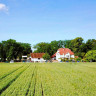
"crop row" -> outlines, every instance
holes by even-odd
[[[2,85],[1,89],[3,89],[3,91],[1,91],[1,96],[95,96],[96,92],[96,76],[95,71],[96,69],[91,66],[91,65],[87,67],[85,65],[67,64],[68,63],[62,64],[41,64],[37,63],[39,64],[27,64],[22,67],[9,75],[2,79],[2,83],[0,80],[0,85]],[[5,83],[6,87],[4,87],[3,83]]]
[[[42,79],[41,81],[41,75],[39,71],[41,70],[38,69],[38,65],[32,64],[33,65],[29,65],[31,66],[27,68],[14,82],[7,88],[6,89],[6,90],[2,92],[1,96],[44,96],[42,82],[41,83]]]
[[[20,65],[16,64],[12,65],[14,64],[6,64],[8,65],[4,64],[0,64],[0,81],[3,77],[4,78],[8,75],[9,75],[15,71],[19,69],[17,68],[20,68],[25,65],[22,64],[18,64]]]
[[[2,96],[27,96],[29,92],[29,90],[33,77],[34,77],[35,65],[29,65],[31,66],[27,68],[15,81],[16,82],[14,82],[9,86],[10,87],[6,89],[1,95]]]
[[[96,86],[95,81],[96,83],[96,77],[94,77],[95,73],[89,74],[91,73],[86,73],[90,69],[86,68],[82,68],[84,67],[80,65],[73,66],[75,65],[72,65],[62,64],[58,66],[58,64],[56,65],[41,65],[39,66],[38,64],[38,70],[41,77],[41,81],[43,90],[43,95],[46,96],[75,96],[79,95],[80,96],[95,96],[96,92]],[[37,96],[39,96],[38,94]]]
[[[7,72],[9,73],[6,73],[2,76],[0,77],[0,81],[7,76],[11,74],[19,69],[23,67],[23,66],[18,67],[20,68],[12,69],[14,70]]]
[[[38,67],[38,66],[37,64],[34,72],[34,76],[31,82],[31,84],[29,90],[28,96],[43,96],[42,93],[41,81],[41,77]]]
[[[20,75],[25,71],[28,66],[27,64],[26,66],[24,66],[16,71],[9,75],[5,78],[3,78],[0,82],[0,94],[8,88]]]

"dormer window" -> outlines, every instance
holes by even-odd
[[[66,55],[66,58],[69,58],[69,55]]]

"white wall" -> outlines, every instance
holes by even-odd
[[[60,57],[61,58],[70,58],[68,59],[73,58],[74,58],[74,55],[70,55],[70,53],[65,54],[67,55],[62,54],[64,55],[60,55],[59,51],[57,51],[56,56],[56,60],[61,61]]]
[[[60,55],[57,51],[56,56],[56,60],[59,60],[60,56]]]
[[[71,55],[71,58],[75,58],[75,56],[73,55]]]
[[[65,58],[69,58],[70,60],[70,53],[67,53],[65,56]]]
[[[31,61],[36,62],[42,62],[47,61],[42,58],[38,59],[39,58],[31,58]]]

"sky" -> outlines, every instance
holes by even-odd
[[[73,39],[77,37],[81,37],[86,41],[89,39],[96,39],[96,0],[0,0],[0,42],[3,40],[14,39],[18,42],[29,43],[33,46],[33,45],[38,43],[41,42],[50,42],[54,40],[69,40]]]

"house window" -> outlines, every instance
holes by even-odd
[[[40,58],[37,59],[40,60]]]
[[[66,55],[66,58],[69,58],[69,55]]]

